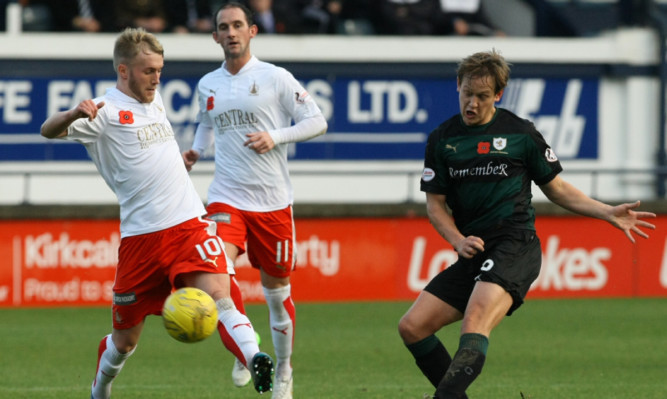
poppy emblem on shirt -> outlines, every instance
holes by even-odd
[[[119,120],[121,124],[133,124],[134,122],[133,115],[132,111],[119,111]]]
[[[207,111],[209,111],[213,109],[214,107],[214,98],[213,96],[209,96],[207,99],[206,106]]]
[[[487,154],[490,152],[490,148],[491,144],[488,142],[479,142],[478,145],[477,150],[478,154]]]

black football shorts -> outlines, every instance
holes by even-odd
[[[513,304],[507,314],[511,315],[522,303],[531,285],[537,278],[540,272],[542,255],[540,241],[533,231],[515,231],[510,234],[505,235],[485,241],[485,251],[470,259],[461,258],[452,265],[435,276],[427,285],[424,290],[436,296],[457,309],[463,313],[476,282],[483,281],[497,284],[505,289],[513,297]]]

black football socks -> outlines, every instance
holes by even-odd
[[[465,391],[481,372],[485,361],[488,344],[488,338],[480,334],[463,334],[460,339],[459,348],[444,376],[437,386],[435,397],[439,399],[463,399],[467,398]]]
[[[434,387],[437,387],[452,362],[452,358],[442,343],[434,334],[422,340],[406,346],[415,359],[417,365]]]

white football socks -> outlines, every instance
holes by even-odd
[[[248,317],[237,310],[231,298],[221,298],[216,302],[218,313],[218,319],[224,328],[225,332],[221,332],[221,337],[227,349],[229,350],[247,366],[252,358],[259,350],[254,329]]]
[[[99,351],[103,351],[99,356],[98,363],[98,367],[95,379],[93,382],[91,394],[94,399],[109,399],[111,394],[111,386],[114,379],[120,372],[127,358],[131,356],[136,349],[136,347],[130,352],[123,354],[117,350],[113,342],[110,334],[101,340],[100,344]]]
[[[289,285],[279,288],[271,289],[264,287],[264,293],[269,309],[271,333],[274,346],[277,364],[276,365],[276,378],[287,378],[291,375],[292,369],[290,362],[293,349],[293,345],[295,321],[295,308],[291,296],[291,286]]]

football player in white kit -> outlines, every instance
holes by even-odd
[[[291,359],[294,338],[295,308],[291,296],[290,275],[296,264],[294,223],[292,212],[293,193],[287,166],[288,144],[310,139],[325,133],[327,128],[326,120],[312,98],[291,74],[284,69],[257,59],[250,51],[249,42],[257,33],[257,27],[253,22],[251,12],[242,4],[231,2],[222,6],[215,15],[216,23],[213,38],[223,49],[225,60],[221,67],[205,75],[198,83],[199,105],[198,126],[192,148],[182,153],[188,171],[207,147],[215,142],[215,175],[208,192],[207,217],[216,221],[227,253],[233,261],[247,249],[251,265],[259,270],[268,307],[272,338],[275,350],[276,370],[272,399],[292,398],[293,381]],[[248,373],[238,361],[233,368],[232,377],[237,386],[244,386],[249,379]]]
[[[118,263],[113,291],[113,330],[99,344],[97,369],[91,390],[91,399],[109,399],[111,386],[129,356],[134,353],[147,315],[160,315],[164,301],[173,289],[185,286],[197,287],[208,293],[216,302],[219,316],[218,329],[223,343],[241,362],[252,370],[256,389],[261,393],[272,389],[273,362],[270,356],[259,351],[253,327],[247,317],[237,310],[230,296],[230,276],[233,272],[233,265],[226,255],[222,241],[216,234],[216,224],[202,217],[205,213],[204,206],[187,173],[161,98],[156,90],[164,63],[163,48],[155,36],[141,29],[128,28],[117,38],[114,49],[114,67],[117,73],[116,87],[108,90],[103,97],[84,100],[74,108],[54,114],[43,123],[41,133],[44,137],[70,140],[82,143],[105,181],[117,196],[120,204],[121,238]]]

